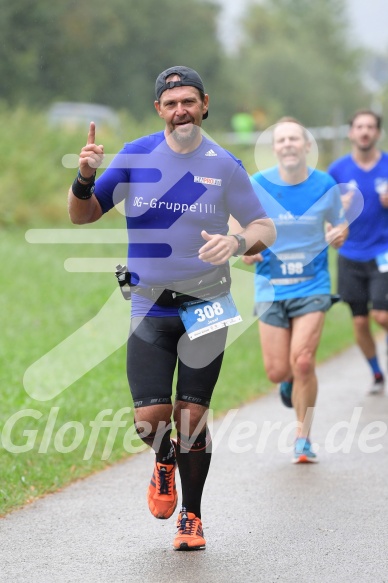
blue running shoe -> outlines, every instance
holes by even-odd
[[[293,407],[291,397],[292,395],[293,381],[287,381],[280,383],[279,391],[282,402],[286,407],[291,408]]]
[[[294,447],[294,456],[292,460],[293,463],[314,463],[318,462],[317,456],[311,449],[311,443],[309,439],[304,437],[301,437],[296,439]]]

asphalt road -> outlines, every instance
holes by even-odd
[[[205,551],[187,553],[172,551],[176,514],[168,521],[159,521],[152,517],[147,508],[145,494],[152,469],[153,457],[148,453],[143,453],[41,500],[0,520],[0,582],[167,583],[254,583],[258,582],[311,583],[388,583],[388,396],[366,396],[370,374],[357,349],[353,348],[318,368],[320,390],[311,439],[319,446],[319,464],[295,465],[290,463],[294,413],[281,405],[276,391],[213,423],[215,452],[205,490],[202,512],[207,547]]]

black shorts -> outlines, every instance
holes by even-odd
[[[364,262],[353,261],[338,254],[338,292],[342,299],[350,306],[353,316],[367,316],[370,309],[381,310],[388,310],[388,272],[384,273],[379,271],[375,260]]]
[[[208,407],[220,372],[227,335],[227,327],[191,340],[188,337],[180,317],[168,317],[134,317],[131,322],[131,328],[127,345],[127,376],[135,408],[157,404],[171,404],[172,398],[174,373],[177,366],[176,399],[199,404]]]

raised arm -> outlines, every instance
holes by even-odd
[[[102,210],[98,201],[93,193],[96,170],[101,164],[104,156],[103,145],[95,145],[95,123],[91,121],[89,129],[86,146],[82,148],[79,159],[79,170],[78,175],[69,190],[68,195],[68,210],[71,221],[75,224],[83,224],[95,222],[103,215]]]

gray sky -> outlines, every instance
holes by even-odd
[[[355,44],[359,44],[380,52],[384,52],[388,51],[388,0],[347,0],[350,21],[352,25],[351,38]],[[220,25],[222,37],[227,45],[233,47],[237,39],[236,28],[233,22],[242,12],[246,4],[247,0],[216,0],[224,9]]]
[[[388,49],[388,4],[387,0],[347,0],[350,19],[353,24],[353,37],[355,41],[359,40],[363,44],[371,48],[381,52],[386,52]]]

